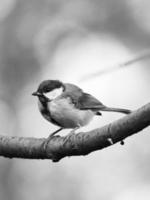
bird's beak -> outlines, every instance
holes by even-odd
[[[32,95],[35,96],[41,96],[41,93],[37,92],[33,92]]]

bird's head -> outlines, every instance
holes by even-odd
[[[58,96],[62,94],[64,90],[64,85],[61,81],[57,80],[46,80],[42,82],[41,82],[36,92],[32,93],[33,96],[36,96],[40,98],[38,99],[43,99],[43,98],[48,101],[50,101],[54,99]]]

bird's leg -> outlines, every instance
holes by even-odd
[[[60,132],[63,128],[59,128],[59,129],[55,131],[48,136],[48,138],[46,138],[44,142],[42,144],[44,150],[46,150],[47,146],[49,142],[56,133]]]
[[[76,130],[80,128],[80,126],[77,126],[77,127],[70,131],[68,135],[66,136],[64,140],[64,144],[68,141],[71,136],[74,135]]]

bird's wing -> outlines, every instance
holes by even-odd
[[[84,93],[82,89],[75,85],[71,84],[67,84],[69,83],[65,84],[65,90],[61,97],[68,97],[70,99],[71,103],[73,103],[75,107],[81,110],[85,110],[90,109],[94,111],[98,111],[105,107],[101,102],[91,95],[87,93]]]
[[[77,107],[82,110],[90,109],[94,111],[96,111],[100,110],[105,107],[101,102],[91,95],[87,93],[81,93],[83,94],[79,97]]]
[[[60,97],[61,98],[67,98],[71,101],[69,102],[72,103],[76,106],[78,102],[78,99],[81,97],[83,92],[82,93],[82,89],[81,89],[77,86],[73,84],[66,83],[64,86],[65,86],[65,90],[64,91]]]

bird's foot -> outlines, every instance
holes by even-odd
[[[76,128],[69,132],[70,133],[66,136],[64,140],[64,145],[74,134],[75,136],[75,131],[80,127],[78,127]]]
[[[47,138],[46,138],[42,144],[42,148],[45,152],[46,151],[48,144],[53,137],[53,134],[51,137],[51,135]]]
[[[46,151],[48,144],[55,134],[62,130],[64,128],[61,128],[57,130],[49,135],[48,138],[46,138],[44,142],[42,144],[42,150],[43,148],[45,152]]]

